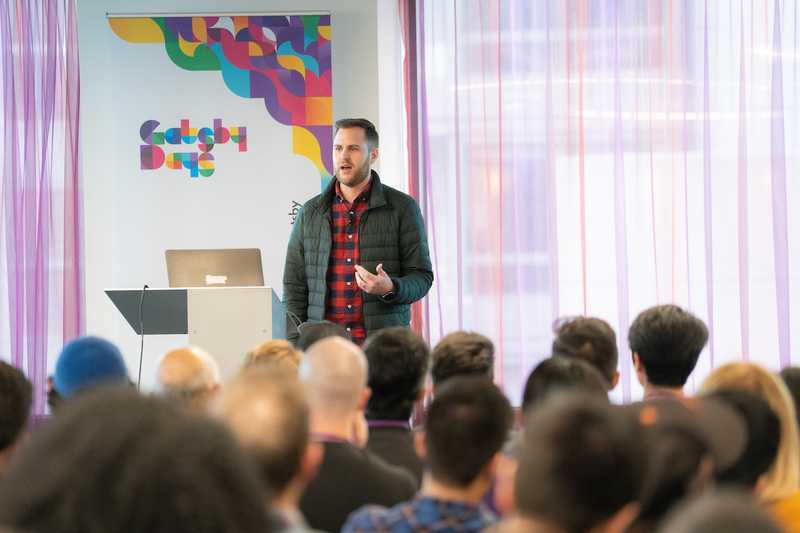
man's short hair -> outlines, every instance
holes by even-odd
[[[379,147],[379,136],[376,128],[373,123],[366,119],[362,118],[344,118],[336,121],[334,127],[334,137],[340,129],[359,128],[363,129],[367,143],[370,149]]]
[[[149,531],[153,533],[211,531],[247,532],[272,530],[265,509],[262,485],[231,434],[219,424],[207,417],[190,415],[158,398],[140,396],[129,388],[100,388],[76,397],[65,404],[59,416],[40,428],[15,458],[0,487],[0,523],[19,531],[75,533],[90,531]]]
[[[409,420],[428,368],[430,353],[427,343],[415,333],[406,327],[393,327],[379,330],[367,338],[363,348],[368,362],[368,385],[372,392],[366,408],[366,416],[372,419]]]
[[[464,487],[472,483],[500,449],[507,438],[513,419],[510,403],[500,389],[487,379],[479,377],[455,377],[440,387],[428,410],[425,429],[426,461],[434,478],[441,483],[452,486]]]
[[[629,329],[628,338],[631,351],[639,356],[649,382],[655,386],[682,387],[695,367],[699,356],[708,339],[708,329],[702,321],[689,312],[675,305],[660,305],[645,310],[638,315]]]
[[[329,321],[322,321],[318,322],[305,322],[299,326],[299,336],[295,346],[302,351],[306,351],[315,343],[325,338],[338,336],[347,340],[352,340],[343,325]]]
[[[246,371],[234,380],[224,391],[219,407],[219,414],[226,422],[243,447],[255,461],[263,481],[278,495],[283,491],[300,470],[302,459],[309,441],[309,407],[302,387],[295,376],[287,370],[276,367],[257,367]]]
[[[755,488],[758,479],[770,469],[777,457],[781,439],[781,430],[780,419],[765,400],[744,390],[723,388],[710,393],[709,397],[719,399],[734,409],[742,418],[747,429],[748,439],[744,450],[737,461],[732,465],[722,471],[715,473],[716,482],[734,484],[749,489]]]
[[[636,500],[639,492],[643,469],[644,455],[639,427],[633,416],[605,401],[584,396],[557,395],[527,416],[521,445],[519,449],[519,463],[515,484],[515,502],[520,515],[542,520],[566,531],[587,531],[610,518],[627,504]]]
[[[15,443],[27,424],[32,403],[32,384],[20,370],[6,362],[0,361],[0,452],[10,447]]]
[[[618,350],[615,332],[607,322],[601,319],[593,317],[577,317],[556,322],[555,337],[552,346],[552,355],[568,357],[584,360],[596,368],[611,386],[617,373],[618,361]]]
[[[493,378],[494,368],[494,345],[490,339],[479,333],[463,331],[457,331],[444,336],[432,351],[432,379],[435,386],[454,376],[477,375]]]
[[[574,359],[563,357],[551,357],[540,362],[528,377],[524,387],[522,401],[522,411],[527,414],[534,407],[541,404],[553,394],[564,392],[580,392],[600,398],[608,398],[608,385],[604,378],[593,366],[579,359]]]

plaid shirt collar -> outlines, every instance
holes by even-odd
[[[368,207],[370,209],[387,205],[387,203],[384,191],[384,187],[377,172],[371,169],[371,175],[369,188]],[[337,195],[337,189],[339,185],[337,178],[333,177],[323,192],[322,195],[325,200],[321,208],[323,212],[329,214],[333,206],[341,195]]]
[[[334,178],[335,183],[334,190],[334,198],[340,199],[341,201],[349,206],[355,204],[361,197],[369,201],[371,194],[373,186],[374,180],[374,176],[370,176],[370,178],[367,187],[352,201],[354,202],[349,202],[345,199],[341,190],[341,185],[338,179]]]

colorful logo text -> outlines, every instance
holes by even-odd
[[[153,170],[165,165],[172,170],[188,169],[191,177],[210,177],[215,171],[214,156],[211,152],[216,144],[224,144],[231,141],[237,144],[239,152],[247,152],[247,132],[244,126],[226,128],[222,124],[222,119],[213,119],[213,127],[191,128],[189,119],[182,119],[179,127],[168,128],[164,131],[156,131],[161,122],[154,120],[146,120],[140,128],[140,137],[144,144],[140,146],[140,164],[142,170]],[[198,151],[177,151],[165,154],[165,145],[195,145]]]

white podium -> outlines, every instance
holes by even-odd
[[[104,291],[136,333],[149,335],[188,334],[188,344],[200,347],[212,354],[218,361],[223,379],[230,378],[238,372],[243,362],[245,353],[259,343],[276,338],[285,338],[285,309],[271,287],[211,287],[148,289],[112,289]]]

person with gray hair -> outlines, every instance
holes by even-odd
[[[416,492],[416,483],[409,472],[389,465],[368,451],[355,444],[354,427],[361,427],[364,422],[364,410],[370,394],[367,384],[367,361],[362,351],[353,343],[337,336],[316,342],[306,353],[299,369],[300,379],[306,390],[310,408],[310,423],[312,439],[323,444],[324,452],[323,460],[315,479],[309,483],[300,503],[300,509],[312,528],[327,531],[339,531],[352,511],[366,504],[390,506],[409,499]]]
[[[200,411],[206,411],[210,401],[220,388],[220,371],[216,360],[208,353],[197,347],[188,346],[169,351],[162,359],[157,369],[156,391],[159,395],[175,401],[179,404],[191,410]]]

